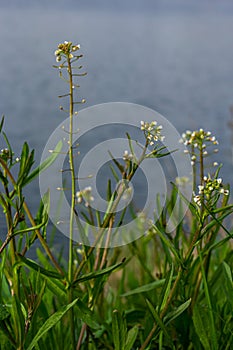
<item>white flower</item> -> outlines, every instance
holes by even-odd
[[[55,49],[54,55],[56,56],[61,55],[59,54],[63,51],[61,49],[57,49],[56,51]]]
[[[130,153],[126,150],[125,149],[123,156],[123,160],[126,161],[131,160],[133,157],[131,153],[129,154]]]
[[[86,207],[90,206],[90,204],[93,200],[94,202],[94,198],[91,194],[92,189],[91,186],[89,186],[83,189],[84,190],[79,191],[76,193],[77,201],[78,203],[82,203],[83,200],[84,202]]]
[[[204,186],[202,185],[198,185],[199,190],[199,194],[202,194],[204,189]]]
[[[201,197],[199,195],[195,195],[193,199],[195,203],[199,206],[201,205]]]
[[[76,51],[80,49],[80,44],[72,46],[72,51]]]

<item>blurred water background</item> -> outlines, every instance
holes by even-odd
[[[155,109],[169,120],[181,133],[187,129],[205,128],[213,132],[219,141],[219,153],[214,160],[224,164],[221,174],[225,182],[232,182],[232,159],[231,130],[228,123],[231,119],[229,109],[233,102],[233,1],[201,1],[157,0],[101,1],[77,2],[69,0],[52,2],[44,1],[6,1],[0,0],[0,113],[6,116],[5,129],[15,151],[19,153],[25,139],[36,152],[36,159],[38,163],[46,141],[65,116],[59,109],[60,102],[57,96],[66,91],[66,85],[58,78],[58,72],[51,67],[55,62],[54,51],[58,43],[68,40],[81,44],[81,50],[84,55],[82,62],[88,75],[80,80],[79,97],[87,100],[86,107],[101,103],[117,101],[137,103]],[[37,186],[31,186],[29,201],[33,207],[38,205],[39,192]]]

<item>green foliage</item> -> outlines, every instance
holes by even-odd
[[[84,204],[79,213],[90,225],[96,220],[100,228],[95,246],[77,245],[72,241],[72,224],[70,234],[68,259],[62,252],[55,251],[51,238],[51,231],[56,239],[56,228],[48,225],[50,202],[49,190],[42,200],[38,199],[38,210],[34,217],[28,206],[23,189],[44,170],[53,163],[63,144],[58,143],[52,155],[40,165],[34,169],[34,153],[25,141],[19,158],[15,157],[9,141],[3,130],[4,118],[1,119],[0,132],[6,147],[0,152],[0,203],[5,219],[5,237],[0,247],[0,343],[3,350],[45,349],[62,350],[78,349],[85,350],[104,349],[127,350],[172,349],[188,350],[217,349],[233,349],[233,256],[232,245],[233,229],[225,226],[226,220],[232,220],[233,205],[229,203],[229,186],[224,186],[219,176],[220,167],[212,174],[204,177],[206,148],[204,140],[209,146],[217,142],[211,134],[202,130],[185,133],[183,138],[193,160],[194,180],[193,187],[195,192],[190,203],[179,192],[175,185],[162,208],[161,199],[157,198],[157,207],[161,209],[160,216],[140,239],[121,248],[101,248],[98,244],[104,228],[110,228],[116,218],[114,211],[127,186],[112,190],[115,184],[108,180],[106,195],[109,205],[103,216],[97,211],[93,212],[90,206],[91,194],[87,191],[79,194],[79,200]],[[160,158],[170,154],[156,142],[162,140],[161,127],[153,123],[142,122],[141,128],[145,137],[145,144],[140,158],[136,158],[131,137],[127,134],[131,154],[125,154],[122,163],[112,155],[111,171],[116,182],[126,180],[130,181],[145,158]],[[69,42],[60,44],[56,53],[60,77],[69,83],[70,92],[61,96],[70,98],[69,117],[73,118],[73,108],[76,103],[73,99],[73,87],[79,86],[72,80],[86,73],[74,73],[72,64],[83,56],[75,54],[80,47]],[[178,199],[189,206],[185,216],[171,234],[165,229]],[[71,220],[76,219],[82,236],[86,236],[86,230],[74,215],[77,208],[74,201]],[[30,254],[35,246],[37,251],[32,260]],[[71,146],[69,153],[71,164],[73,155]],[[154,148],[150,153],[148,148],[150,142]],[[124,220],[124,212],[117,224]],[[68,77],[63,77],[63,71],[67,73],[68,66]],[[75,194],[75,182],[71,193]],[[74,170],[71,177],[75,181]],[[73,131],[69,131],[71,139]]]

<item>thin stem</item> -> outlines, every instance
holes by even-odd
[[[82,326],[78,341],[77,345],[76,350],[80,350],[82,345],[82,341],[86,330],[87,328],[87,324],[83,324],[83,326]]]
[[[203,150],[201,145],[200,152],[200,183],[203,187],[204,181],[204,165]],[[203,219],[204,209],[203,200],[204,202],[204,195],[201,202],[201,220]]]
[[[103,268],[105,263],[107,259],[107,257],[109,246],[110,238],[112,230],[113,224],[113,218],[111,218],[109,225],[109,226],[106,242],[102,258],[100,266],[100,270],[101,269]]]
[[[70,211],[69,234],[69,254],[68,275],[68,279],[71,286],[73,278],[73,232],[75,209],[75,196],[76,192],[75,173],[74,165],[73,144],[73,109],[74,105],[73,96],[73,81],[71,61],[68,55],[67,59],[68,69],[67,67],[69,78],[69,136],[69,161],[71,177],[71,202]],[[75,338],[74,317],[74,313],[72,307],[69,312],[70,319],[71,337],[71,345],[73,350],[75,350]],[[72,285],[68,291],[68,295],[69,303],[73,301],[73,290]]]
[[[48,246],[38,229],[35,230],[35,231],[39,240],[50,259],[53,263],[55,267],[62,276],[64,276],[64,273],[59,265],[55,259]],[[0,163],[3,167],[6,172],[7,175],[15,189],[17,189],[17,185],[15,180],[13,176],[8,168],[6,163],[0,158]],[[30,211],[25,200],[24,200],[23,204],[23,208],[25,212],[28,217],[30,222],[33,227],[36,227],[36,224]]]
[[[114,218],[117,207],[121,198],[124,193],[124,186],[122,186],[117,193],[117,197],[116,198],[112,204],[108,214],[105,219],[99,231],[94,243],[92,247],[88,250],[86,258],[82,260],[76,271],[74,277],[74,281],[78,276],[81,272],[83,268],[86,264],[88,260],[88,259],[93,252],[106,228],[110,225],[110,221]],[[144,159],[148,145],[148,140],[146,140],[146,144],[145,145],[141,156],[137,162],[137,165],[131,172],[127,177],[126,180],[130,181],[133,177],[136,171]]]
[[[207,302],[210,320],[210,332],[213,344],[213,349],[218,349],[218,343],[216,333],[214,318],[212,305],[208,286],[207,277],[205,273],[205,269],[200,246],[197,247],[199,257],[200,259],[201,270],[202,274],[203,284],[205,295]]]
[[[179,282],[182,274],[182,268],[180,265],[177,276],[174,283],[167,300],[165,306],[160,315],[161,320],[162,319],[166,313],[172,299],[174,295]],[[156,330],[157,330],[158,324],[154,323],[154,325],[147,337],[143,344],[142,345],[139,350],[145,350],[147,346],[151,340]]]

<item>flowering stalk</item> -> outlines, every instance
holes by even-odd
[[[69,88],[69,93],[60,97],[69,96],[69,157],[69,168],[71,176],[71,199],[70,208],[69,231],[69,257],[68,276],[69,286],[68,295],[69,303],[73,301],[73,289],[71,285],[73,280],[73,232],[75,215],[76,193],[76,181],[74,164],[73,141],[73,128],[74,106],[75,103],[79,103],[74,101],[74,88],[79,86],[74,84],[73,79],[74,75],[72,68],[72,63],[82,57],[82,55],[77,55],[74,53],[80,49],[80,45],[72,45],[72,42],[65,41],[64,43],[58,45],[58,49],[55,51],[56,61],[61,63],[58,67],[60,71],[60,76],[63,77],[61,71],[64,67],[67,69]],[[74,317],[73,308],[71,308],[70,311],[71,343],[72,349],[75,350],[75,340]],[[82,100],[81,103],[85,103],[85,100]],[[60,107],[61,111],[64,108]],[[84,76],[85,74],[79,74]]]

